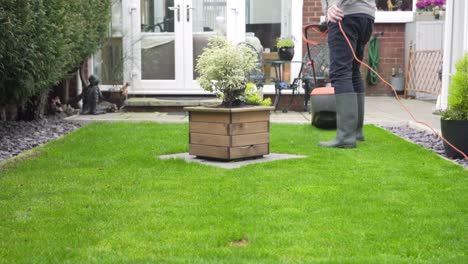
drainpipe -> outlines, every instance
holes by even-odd
[[[443,65],[442,74],[442,86],[441,93],[438,98],[436,108],[441,111],[445,110],[447,108],[448,100],[448,91],[450,83],[452,65],[453,65],[452,61],[453,51],[452,53],[453,43],[453,25],[455,17],[454,14],[454,0],[447,0],[446,5],[446,13],[445,22],[444,37],[445,41],[444,42]]]
[[[465,17],[468,11],[468,3],[464,1],[447,0],[447,12],[445,30],[444,57],[442,77],[442,90],[437,103],[437,110],[445,110],[448,105],[449,85],[450,87],[451,77],[456,71],[455,66],[456,62],[463,57],[466,52],[468,52],[468,19]]]
[[[467,53],[468,51],[468,20],[465,15],[464,18],[464,32],[463,30],[464,38],[464,53]],[[464,3],[464,14],[468,14],[468,5],[465,0]]]

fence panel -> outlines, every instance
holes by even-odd
[[[411,46],[409,54],[407,78],[407,81],[405,89],[405,97],[409,91],[422,92],[434,95],[438,95],[441,91],[442,83],[439,75],[443,61],[443,55],[441,50],[414,50]]]

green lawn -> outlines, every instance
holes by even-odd
[[[429,151],[373,126],[365,126],[367,142],[359,143],[356,149],[325,149],[317,146],[318,141],[332,138],[335,131],[322,131],[307,125],[271,125],[271,152],[308,155],[306,159],[293,159],[260,164],[229,170],[178,160],[158,160],[156,155],[186,152],[188,139],[187,124],[123,123],[106,123],[89,125],[65,137],[22,155],[22,160],[10,161],[0,165],[0,263],[468,263],[467,171]]]

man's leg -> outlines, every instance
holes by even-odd
[[[357,113],[358,117],[357,119],[356,140],[361,141],[365,140],[362,127],[363,128],[365,108],[365,86],[363,82],[361,73],[360,68],[361,68],[361,64],[355,60],[353,63],[353,78],[352,76],[354,90],[357,94]],[[365,18],[361,18],[361,27],[362,29],[359,35],[355,52],[358,59],[362,61],[364,56],[365,47],[371,36],[373,29],[373,21],[369,19]]]
[[[361,73],[360,68],[361,67],[360,63],[355,60],[353,63],[353,75],[352,79],[354,91],[356,92],[357,96],[357,121],[356,136],[356,140],[360,141],[364,141],[364,137],[362,127],[363,129],[365,102],[365,87],[363,82]],[[363,58],[365,44],[363,45],[357,44],[356,55],[361,62]]]
[[[353,87],[353,62],[354,58],[347,43],[340,30],[338,24],[334,23],[329,23],[329,30],[328,41],[330,52],[330,77],[332,81],[332,85],[335,89],[336,108],[337,130],[336,137],[330,141],[326,142],[320,142],[319,146],[329,147],[352,148],[356,147],[357,108],[357,97]],[[345,17],[342,21],[342,25],[355,50],[359,29],[355,23],[354,19]]]

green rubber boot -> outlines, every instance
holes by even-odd
[[[356,148],[356,132],[358,115],[357,114],[357,98],[356,93],[347,93],[345,94],[339,94],[335,95],[336,103],[336,113],[337,131],[336,136],[333,140],[326,142],[320,142],[319,145],[324,147],[341,148]]]
[[[356,139],[358,141],[365,141],[365,136],[364,138],[363,130],[365,102],[365,93],[358,93],[357,96],[357,112],[358,116],[357,120]]]

